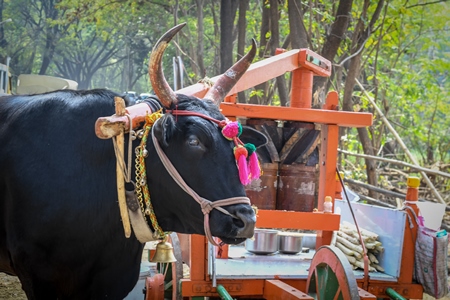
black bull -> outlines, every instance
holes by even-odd
[[[93,131],[96,118],[114,113],[114,93],[104,90],[88,91],[60,91],[42,95],[5,97],[0,99],[0,146],[0,271],[18,275],[29,298],[49,299],[53,296],[58,296],[79,299],[123,298],[134,285],[138,277],[143,245],[133,237],[125,239],[118,209],[115,176],[115,156],[111,140],[98,140]],[[171,124],[166,131],[167,146],[161,141],[164,150],[185,180],[196,192],[207,199],[214,200],[245,195],[244,189],[239,180],[230,142],[221,136],[217,125],[198,117],[176,117],[167,114],[165,124]],[[149,158],[147,162],[148,181],[152,201],[159,225],[166,231],[203,234],[203,217],[199,205],[175,184],[162,165],[149,141]],[[243,218],[236,220],[215,210],[211,211],[210,224],[212,234],[229,243],[241,242],[249,233],[239,236],[245,225],[252,225],[254,221],[253,210],[247,205],[235,205],[226,209]],[[180,97],[179,109],[193,110],[220,118],[220,113],[215,105],[204,101]]]
[[[65,90],[38,95],[1,97],[0,103],[0,271],[18,276],[29,299],[123,299],[134,286],[138,278],[143,246],[135,237],[125,238],[117,202],[116,177],[116,159],[111,141],[97,138],[94,132],[94,124],[97,118],[114,114],[114,93],[108,90],[74,91]],[[222,136],[216,124],[200,117],[165,114],[155,127],[155,134],[167,156],[190,187],[203,197],[212,201],[245,195],[245,190],[240,182],[233,152],[233,143]],[[203,215],[199,205],[176,184],[164,168],[149,137],[147,145],[150,154],[146,160],[147,180],[157,221],[164,231],[204,234]],[[216,210],[210,212],[211,233],[227,243],[239,243],[253,235],[255,215],[249,204],[236,204],[223,207],[238,218],[233,218]],[[161,101],[166,107],[199,112],[219,120],[224,118],[214,102],[176,94],[176,103]],[[266,138],[255,130],[245,129],[241,137],[258,146],[266,142]],[[160,98],[166,96],[154,90]]]

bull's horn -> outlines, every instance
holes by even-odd
[[[255,56],[256,52],[256,41],[252,38],[252,47],[250,51],[223,74],[219,78],[209,90],[203,99],[209,99],[214,101],[218,105],[222,102],[224,98],[246,71],[252,62]]]
[[[186,23],[181,23],[168,31],[160,38],[154,47],[150,57],[149,66],[149,75],[151,84],[156,95],[162,103],[165,108],[170,108],[172,103],[176,103],[177,99],[176,95],[167,82],[165,78],[163,73],[162,62],[162,57],[166,48],[171,40],[180,29],[186,25]]]

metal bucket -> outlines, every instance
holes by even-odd
[[[315,206],[315,193],[316,171],[316,166],[307,166],[303,164],[294,164],[292,165],[281,165],[279,171],[279,176],[276,209],[280,210],[312,212]]]
[[[277,187],[278,177],[278,163],[261,163],[262,174],[258,180],[255,180],[250,184],[245,187],[247,196],[251,199],[251,204],[256,206],[260,209],[274,210],[276,207]]]
[[[302,240],[303,236],[301,233],[289,232],[284,232],[279,234],[279,250],[281,253],[290,254],[294,254],[298,253],[302,251]]]
[[[245,249],[251,253],[263,255],[275,253],[278,249],[278,231],[269,229],[256,229],[253,238],[245,240]]]

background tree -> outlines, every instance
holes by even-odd
[[[174,24],[188,22],[186,26],[167,50],[164,62],[166,77],[173,82],[172,57],[182,56],[186,86],[206,77],[212,77],[224,71],[248,49],[252,37],[258,41],[258,60],[273,56],[277,47],[291,49],[307,47],[333,62],[333,72],[330,78],[315,77],[313,103],[315,108],[320,106],[329,90],[336,90],[340,95],[340,108],[351,111],[368,111],[374,113],[374,125],[368,128],[343,130],[340,149],[381,156],[396,143],[356,83],[357,79],[402,136],[408,147],[423,164],[445,171],[449,170],[450,143],[449,138],[450,119],[446,117],[450,109],[448,73],[450,69],[449,6],[448,1],[394,0],[361,1],[343,0],[259,0],[255,1],[193,0],[152,1],[132,0],[110,1],[106,0],[0,0],[0,22],[11,17],[13,21],[0,26],[0,57],[11,57],[11,69],[14,76],[24,73],[44,74],[64,77],[78,81],[81,88],[107,87],[118,91],[133,90],[140,92],[150,92],[147,73],[148,54],[159,36]],[[262,84],[240,95],[240,102],[274,105],[287,105],[290,85],[289,74]],[[390,183],[381,164],[370,160],[365,161],[343,154],[340,160],[341,167],[347,169],[351,177],[376,185],[389,187]],[[448,199],[448,181],[441,178],[433,179]],[[401,151],[391,152],[397,159],[406,159]]]
[[[221,0],[220,19],[220,58],[221,64],[220,73],[224,73],[233,63],[233,38],[234,22],[238,1],[236,0]]]

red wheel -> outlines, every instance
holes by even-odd
[[[348,300],[359,300],[358,286],[351,266],[344,254],[337,248],[333,246],[322,246],[316,252],[312,260],[306,285],[307,289],[307,294],[319,300],[329,300],[333,299]]]
[[[183,278],[183,266],[181,248],[179,239],[177,233],[172,233],[168,236],[173,247],[173,253],[177,261],[172,263],[158,263],[157,266],[158,273],[151,277],[147,277],[146,282],[146,296],[145,300],[156,299],[166,299],[181,300],[182,298],[180,286],[181,279]],[[165,277],[162,273],[166,273]]]
[[[177,260],[171,264],[171,276],[169,280],[166,277],[166,281],[169,281],[169,284],[166,283],[166,289],[172,289],[172,298],[170,299],[177,300],[181,300],[182,298],[180,287],[180,281],[183,277],[183,267],[181,247],[179,239],[177,233],[174,232],[170,234],[170,238],[172,245],[174,249],[174,255]]]
[[[145,300],[163,300],[164,298],[164,276],[161,274],[155,274],[154,276],[146,278],[146,295]]]

